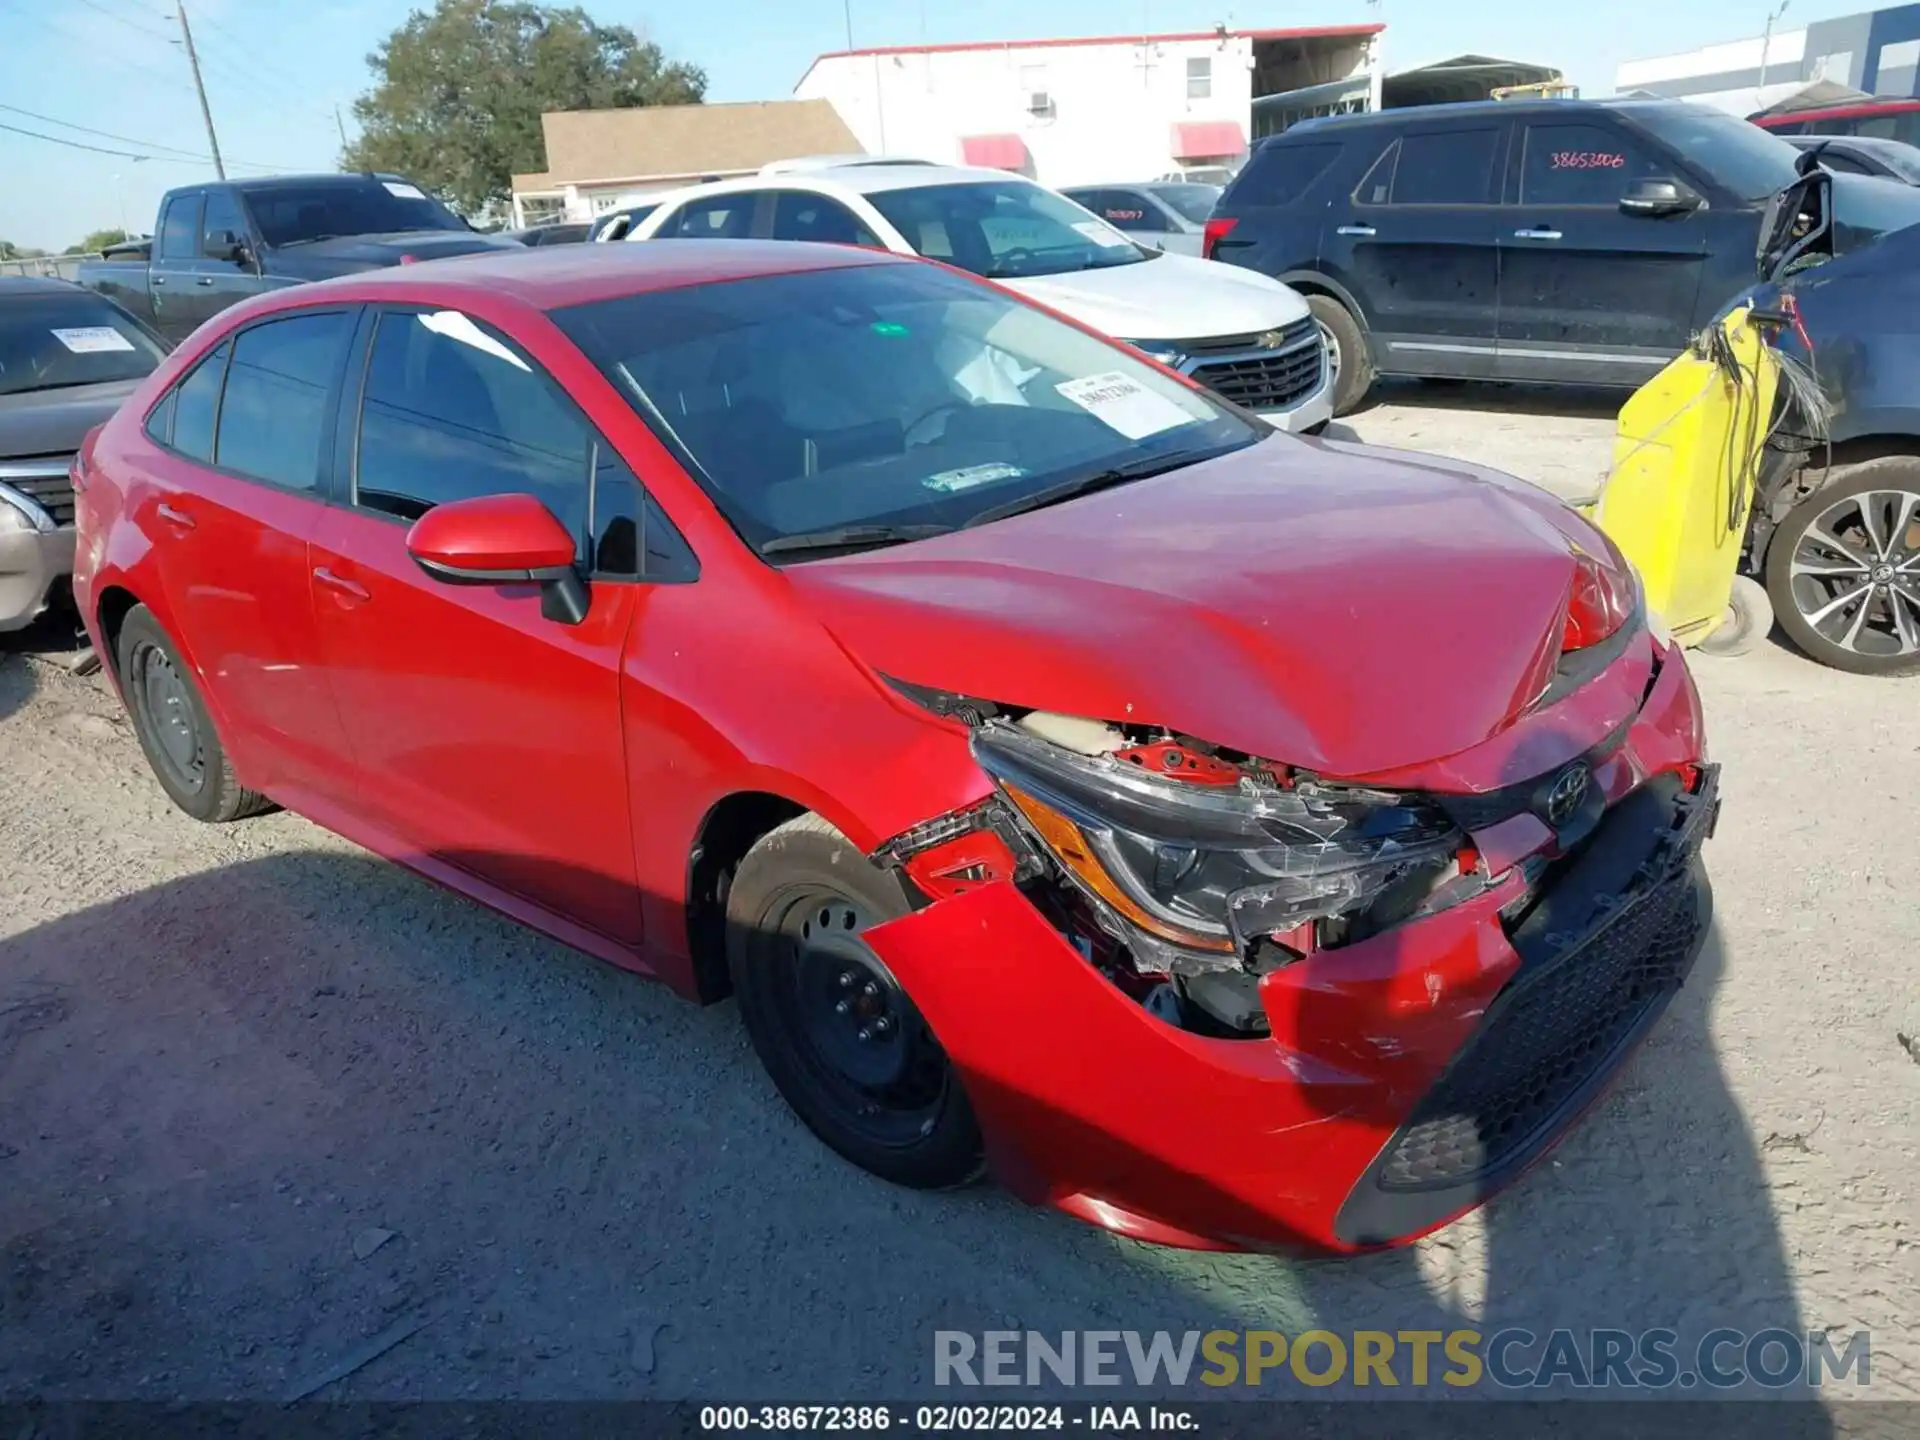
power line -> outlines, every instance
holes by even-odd
[[[179,164],[208,163],[205,159],[193,160],[180,156],[172,156],[112,149],[47,134],[0,122],[0,129],[13,133],[73,148],[139,161],[155,160]]]
[[[99,138],[146,146],[153,151],[171,152],[171,155],[143,155],[139,157],[164,159],[176,157],[197,163],[211,164],[210,155],[152,141],[101,130],[0,102],[0,110]],[[233,159],[227,163],[245,168],[273,171],[284,171],[300,168]],[[61,136],[45,137],[60,144]]]
[[[96,129],[11,105],[0,104],[0,110],[96,137],[138,145],[145,145],[156,151],[172,152],[182,158],[210,164],[210,157],[204,154],[160,143]]]
[[[148,28],[100,4],[95,0],[77,0],[81,5],[113,21],[141,34],[164,41],[171,40],[163,32]]]

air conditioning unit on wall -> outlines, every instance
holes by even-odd
[[[1043,91],[1030,92],[1027,109],[1029,114],[1036,118],[1053,119],[1057,113],[1055,103],[1049,92]]]

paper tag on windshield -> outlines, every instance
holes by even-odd
[[[408,183],[387,181],[382,183],[387,192],[397,198],[412,200],[421,200],[427,198],[424,192],[416,186]]]
[[[1096,244],[1110,247],[1127,243],[1124,237],[1116,230],[1100,221],[1092,221],[1074,222],[1072,228],[1085,238]]]
[[[72,353],[81,354],[135,351],[135,346],[125,336],[110,326],[87,326],[89,327],[55,328],[51,333]]]
[[[921,482],[925,488],[945,493],[953,493],[980,485],[1006,479],[1021,478],[1028,473],[1023,467],[1004,463],[988,463],[939,473],[927,477]]]
[[[1122,435],[1136,440],[1193,422],[1194,418],[1172,401],[1149,390],[1121,372],[1109,372],[1057,384],[1055,388],[1065,398],[1084,409]]]

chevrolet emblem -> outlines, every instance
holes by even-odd
[[[1281,348],[1286,342],[1287,338],[1284,332],[1280,330],[1270,330],[1256,335],[1256,343],[1262,348],[1272,350]]]

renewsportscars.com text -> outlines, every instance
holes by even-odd
[[[1512,1327],[1487,1334],[1472,1329],[1333,1332],[1225,1331],[936,1331],[934,1381],[939,1386],[1162,1386],[1453,1387],[1644,1389],[1727,1389],[1753,1384],[1767,1389],[1845,1383],[1865,1388],[1871,1381],[1871,1336],[1860,1330],[1837,1340],[1823,1331],[1715,1329],[1685,1347],[1672,1329],[1556,1329],[1545,1334]]]

